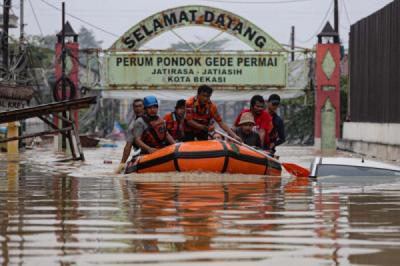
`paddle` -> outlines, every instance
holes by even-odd
[[[299,165],[292,163],[281,163],[282,166],[291,174],[297,177],[309,177],[310,173],[311,172],[307,169]],[[247,148],[255,152],[268,158],[272,158],[272,157],[259,150],[255,149],[255,148],[250,146],[231,137],[223,132],[220,131],[216,129],[215,132],[221,135],[237,144]]]

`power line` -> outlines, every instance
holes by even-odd
[[[42,37],[44,36],[41,26],[35,11],[33,6],[31,0],[29,0],[29,3],[31,8],[36,22]]]
[[[333,7],[333,1],[331,1],[331,3],[326,12],[321,22],[321,23],[314,34],[309,38],[308,39],[303,41],[304,40],[297,40],[298,42],[303,43],[307,43],[313,39],[319,32],[328,18],[331,12],[331,10]]]
[[[280,4],[293,3],[304,2],[313,1],[311,0],[291,0],[273,1],[242,1],[224,0],[201,0],[207,2],[222,3],[241,4]]]
[[[76,16],[69,13],[65,12],[67,15],[77,20],[98,30],[115,37],[121,37],[117,35],[104,29],[97,26]],[[58,7],[44,0],[39,0],[43,3],[57,10],[61,11],[61,8]]]
[[[18,6],[12,5],[11,4],[10,8],[14,8],[18,10],[20,8]],[[4,5],[2,4],[0,4],[0,7],[4,7]]]
[[[343,7],[345,11],[346,16],[349,23],[350,24],[351,24],[351,20],[349,14],[346,4],[346,0],[342,0],[343,6]]]

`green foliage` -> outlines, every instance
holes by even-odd
[[[38,47],[38,46],[29,45],[29,48],[31,60],[30,65],[31,63],[31,67],[37,68],[41,67],[42,68],[49,68],[52,66],[54,59],[54,50],[47,48]]]
[[[93,31],[83,26],[82,26],[78,34],[78,38],[80,46],[80,48],[84,49],[89,48],[100,48],[103,41],[96,40],[96,38]],[[41,49],[49,49],[54,51],[56,42],[57,42],[57,38],[56,33],[53,34],[44,36],[32,35],[28,36],[27,38],[28,42],[31,46],[43,48]]]
[[[315,105],[314,95],[309,95],[291,99],[283,99],[281,109],[285,122],[285,127],[287,138],[287,142],[290,143],[313,144],[314,136],[314,127]],[[341,90],[340,88],[341,114],[341,127],[342,127],[347,115],[348,80],[348,76],[342,76],[340,82]]]
[[[285,122],[286,137],[288,143],[301,144],[313,144],[314,138],[314,109],[315,109],[313,96],[305,98],[307,96],[302,96],[297,98],[291,99],[283,99],[281,108]]]
[[[80,48],[84,49],[89,48],[100,48],[103,41],[96,40],[93,30],[87,29],[86,27],[82,26],[78,34],[79,36],[78,35],[79,40]]]
[[[54,51],[57,40],[56,33],[53,35],[48,35],[41,37],[43,36],[33,35],[27,36],[27,40],[30,46],[37,47],[39,47],[43,49],[47,49],[52,50]]]
[[[172,43],[169,49],[177,51],[190,51],[194,50],[191,47],[191,46],[196,48],[205,45],[201,50],[206,50],[215,51],[224,50],[224,48],[229,41],[229,39],[225,38],[224,39],[216,40],[210,42],[206,44],[206,41],[196,42],[189,42],[190,45],[184,42]]]

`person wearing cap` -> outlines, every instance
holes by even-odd
[[[210,99],[212,94],[213,90],[210,86],[202,85],[198,87],[196,96],[190,98],[186,101],[185,134],[185,141],[202,140],[208,140],[209,134],[214,131],[215,127],[214,128],[213,121],[214,121],[226,132],[233,138],[234,138],[240,142],[240,138],[229,128],[225,122],[223,122],[222,118],[218,112],[217,107]]]
[[[185,111],[185,105],[186,101],[183,99],[181,99],[176,102],[175,110],[172,112],[167,113],[164,117],[165,123],[166,121],[166,126],[169,133],[176,141],[181,141],[184,135],[183,126]]]
[[[282,119],[277,113],[280,103],[281,100],[279,95],[277,94],[271,94],[268,99],[267,104],[267,110],[268,112],[272,117],[273,128],[269,135],[270,140],[270,144],[269,149],[273,155],[276,151],[276,147],[280,145],[286,141],[284,125],[284,123]]]
[[[248,145],[253,147],[262,148],[259,134],[253,131],[253,129],[255,125],[255,121],[253,116],[251,112],[245,112],[240,118],[240,120],[238,124],[239,128],[238,126],[235,130],[235,133],[241,138],[244,143]]]
[[[264,98],[260,95],[254,95],[250,101],[250,109],[244,109],[237,117],[234,124],[235,128],[239,127],[239,123],[241,118],[243,114],[248,113],[252,113],[255,123],[254,130],[259,134],[261,142],[261,147],[268,150],[270,141],[269,139],[269,135],[272,129],[272,118],[270,114],[264,110],[265,106],[265,102]]]
[[[156,150],[164,147],[175,142],[171,135],[168,132],[165,121],[158,115],[158,102],[155,96],[148,96],[144,98],[145,114],[136,121],[134,125],[133,131],[134,139],[136,144],[141,150],[141,154],[149,154],[155,152]]]
[[[135,99],[134,99],[132,104],[133,108],[133,115],[130,123],[129,124],[127,133],[126,142],[123,152],[122,158],[118,167],[116,170],[116,173],[120,173],[129,157],[131,152],[132,148],[136,150],[138,148],[134,142],[133,129],[135,121],[140,117],[144,115],[144,104],[143,99],[139,98]]]

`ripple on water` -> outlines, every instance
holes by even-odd
[[[111,174],[115,165],[102,164],[104,158],[119,159],[120,150],[94,149],[87,152],[87,163],[58,163],[50,154],[44,154],[39,168],[28,164],[33,160],[39,160],[40,156],[29,154],[28,158],[0,159],[0,242],[2,246],[0,260],[1,264],[42,265],[90,265],[94,264],[113,265],[127,264],[144,265],[154,264],[171,265],[316,265],[367,265],[371,261],[379,261],[378,265],[388,265],[397,259],[400,251],[400,218],[397,214],[400,203],[400,188],[395,181],[391,184],[361,183],[351,182],[351,189],[344,185],[345,178],[315,181],[290,178],[192,173],[133,175],[124,176]],[[292,157],[302,153],[302,149],[294,149]]]

